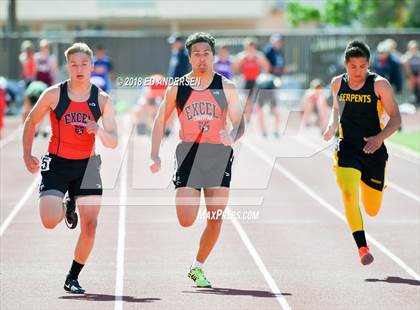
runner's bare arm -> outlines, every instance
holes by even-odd
[[[32,173],[38,172],[39,166],[39,160],[34,156],[32,156],[32,149],[33,141],[35,133],[36,125],[40,123],[44,117],[50,110],[54,108],[59,98],[59,86],[52,86],[44,91],[35,105],[29,113],[24,122],[23,135],[22,139],[23,143],[23,156],[27,170]]]
[[[395,99],[393,93],[392,87],[386,79],[378,79],[375,84],[375,89],[376,89],[384,109],[390,118],[387,124],[384,128],[379,135],[384,139],[388,138],[391,135],[401,126],[401,117],[399,109]]]
[[[366,144],[364,148],[364,153],[372,153],[376,151],[382,144],[384,140],[390,136],[400,127],[401,123],[401,118],[398,106],[394,98],[392,87],[386,79],[379,77],[375,82],[374,86],[375,92],[380,100],[386,113],[387,113],[390,118],[388,122],[382,131],[378,134],[374,136],[370,137],[365,137]]]
[[[243,136],[245,129],[245,124],[243,116],[243,111],[239,100],[239,96],[235,84],[231,81],[223,77],[223,87],[226,97],[227,101],[227,105],[229,118],[232,124],[233,128],[229,134],[225,131],[221,134],[225,135],[229,135],[232,141],[227,145],[229,145],[241,138]]]
[[[110,148],[116,148],[118,144],[117,123],[116,125],[115,114],[113,104],[111,98],[105,93],[101,92],[99,99],[101,104],[103,101],[102,118],[102,122],[103,128],[100,127],[96,122],[92,121],[88,121],[87,126],[87,132],[96,134],[101,140],[104,146]]]
[[[160,168],[160,161],[159,154],[160,144],[164,134],[165,127],[167,122],[174,110],[176,106],[176,102],[177,86],[169,86],[166,91],[165,96],[160,106],[155,119],[154,122],[151,135],[152,137],[151,158],[153,162],[150,168],[153,172],[157,172]]]
[[[29,113],[32,108],[31,103],[29,99],[29,98],[26,97],[24,100],[24,109],[22,113],[22,118],[23,122],[24,122],[29,114]]]
[[[337,76],[332,79],[331,83],[331,87],[333,102],[333,104],[328,125],[324,133],[323,134],[324,140],[329,141],[334,135],[338,127],[339,117],[339,105],[337,97],[337,93],[338,93],[341,81],[341,76]]]

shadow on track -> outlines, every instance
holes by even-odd
[[[90,293],[78,295],[76,294],[69,294],[65,296],[60,296],[59,299],[77,300],[96,301],[115,301],[116,297],[120,297],[124,302],[141,303],[147,303],[162,300],[159,298],[139,298],[131,296],[119,296],[103,294],[88,294]]]
[[[289,296],[293,295],[289,293],[275,294],[269,291],[253,290],[246,290],[226,288],[218,288],[214,287],[216,288],[207,288],[203,289],[197,288],[197,290],[195,291],[183,291],[182,293],[206,294],[224,295],[231,296],[248,296],[264,298],[274,298],[278,296]]]
[[[400,277],[396,277],[390,276],[384,279],[365,279],[366,282],[383,282],[395,284],[405,284],[417,286],[420,286],[420,281],[413,279],[405,279]]]

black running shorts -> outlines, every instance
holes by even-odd
[[[374,189],[382,191],[384,187],[385,169],[388,158],[387,150],[384,144],[375,152],[372,154],[367,154],[363,152],[363,148],[367,142],[357,140],[353,141],[344,139],[337,142],[335,154],[335,159],[337,167],[344,167],[355,168],[361,172],[361,178],[364,183]]]
[[[41,157],[41,170],[42,180],[39,189],[39,195],[42,196],[50,195],[63,197],[68,190],[70,196],[79,197],[77,196],[102,195],[102,182],[100,174],[101,159],[99,155],[96,155],[87,159],[77,160],[66,159],[52,154],[48,154]]]

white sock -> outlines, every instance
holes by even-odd
[[[192,264],[191,269],[197,268],[201,268],[202,269],[204,265],[205,264],[198,261],[195,259],[194,259]]]

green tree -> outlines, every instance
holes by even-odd
[[[302,5],[296,2],[289,3],[288,8],[288,13],[292,26],[296,26],[303,22],[314,21],[321,22],[337,26],[349,26],[355,23],[358,23],[367,28],[374,27],[390,27],[394,28],[413,27],[420,27],[420,0],[326,0],[323,12],[321,13],[315,8]]]
[[[409,1],[408,6],[407,21],[405,25],[408,27],[415,28],[420,28],[420,0],[413,0]]]
[[[325,10],[323,20],[325,22],[337,26],[347,25],[351,25],[356,18],[356,14],[354,6],[352,0],[327,0],[325,7]]]
[[[392,27],[399,28],[404,27],[406,21],[407,1],[408,0],[354,0],[355,8],[356,13],[357,11],[357,17],[363,26],[368,27]]]
[[[304,23],[313,22],[320,23],[321,19],[321,15],[318,9],[313,7],[308,6],[304,6],[296,2],[290,2],[287,6],[287,12],[290,22],[293,27],[297,27],[299,24]]]

